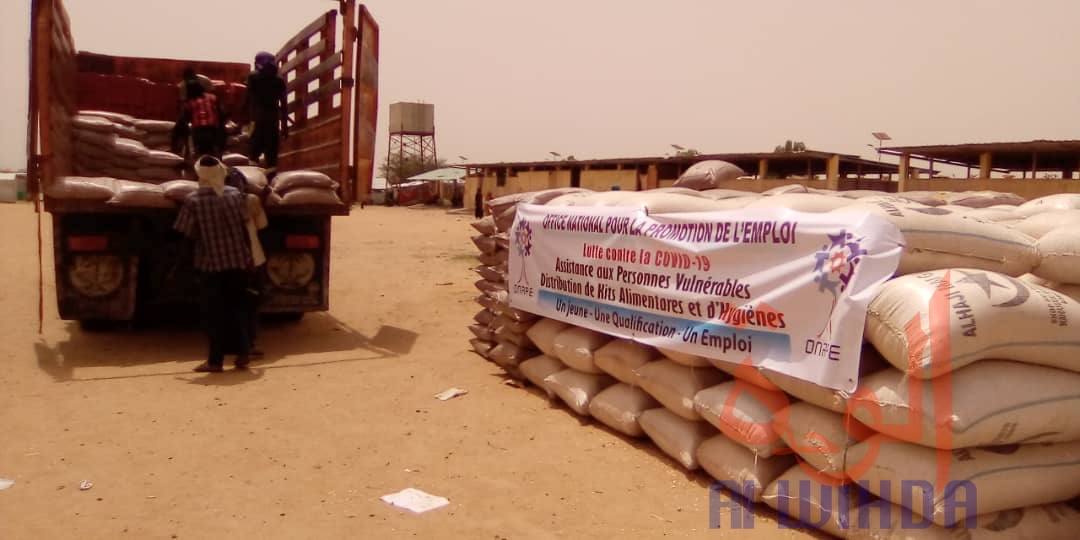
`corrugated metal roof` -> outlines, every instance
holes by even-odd
[[[430,181],[453,180],[463,180],[466,175],[466,170],[462,168],[452,167],[447,167],[433,170],[417,175],[411,177],[406,180],[411,181]]]
[[[882,149],[883,153],[894,155],[908,154],[918,159],[932,159],[961,166],[978,167],[982,153],[992,153],[992,167],[996,170],[1050,170],[1075,169],[1080,159],[1080,140],[1032,140],[1030,141],[972,143],[941,145],[906,146],[887,147]]]
[[[770,171],[780,171],[788,168],[796,172],[805,170],[809,161],[813,174],[823,174],[826,168],[827,160],[834,156],[840,156],[840,174],[851,174],[855,172],[896,174],[899,165],[864,159],[855,155],[835,153],[813,150],[806,150],[799,152],[774,152],[703,154],[692,156],[593,159],[570,161],[503,162],[497,163],[470,163],[465,166],[475,169],[488,169],[509,168],[522,169],[535,168],[541,170],[593,167],[638,166],[653,164],[672,164],[687,167],[697,162],[707,160],[723,160],[737,165],[749,174],[753,174],[757,172],[759,160],[768,159],[770,163],[769,167]]]

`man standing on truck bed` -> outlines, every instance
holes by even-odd
[[[227,168],[213,156],[202,156],[194,166],[199,180],[199,189],[185,200],[173,227],[195,243],[193,266],[199,271],[203,294],[204,318],[209,344],[207,361],[195,368],[195,372],[222,372],[226,350],[237,353],[236,369],[246,369],[249,363],[250,346],[244,308],[247,302],[244,296],[253,259],[247,236],[247,200],[245,194],[225,184]]]
[[[221,156],[224,150],[221,146],[224,131],[223,112],[214,93],[206,92],[202,85],[195,81],[189,81],[187,85],[187,101],[182,121],[190,121],[192,137],[196,155],[206,155]]]
[[[267,170],[272,175],[276,170],[280,140],[288,137],[287,114],[287,101],[286,82],[279,76],[276,59],[272,53],[261,52],[256,55],[254,63],[255,70],[248,75],[246,97],[247,107],[253,127],[251,135],[251,160],[257,163],[261,155],[265,154]]]

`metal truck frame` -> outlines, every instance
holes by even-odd
[[[175,120],[177,112],[177,83],[186,67],[228,84],[216,90],[226,106],[240,104],[249,64],[112,56],[77,51],[63,0],[32,0],[27,170],[33,200],[51,215],[57,303],[61,319],[85,321],[130,321],[146,310],[191,306],[198,297],[195,276],[184,242],[171,228],[178,210],[118,207],[100,202],[53,198],[44,193],[58,178],[73,174],[71,117],[81,110],[105,110],[150,119]],[[291,135],[282,143],[278,168],[282,171],[301,169],[322,171],[338,182],[342,206],[268,206],[269,226],[264,233],[268,290],[263,312],[298,313],[329,310],[331,216],[348,215],[354,202],[367,202],[373,173],[378,93],[378,26],[366,8],[352,0],[339,0],[339,7],[317,18],[285,43],[276,54],[281,74],[287,82]],[[232,110],[232,119],[246,121],[246,111]]]

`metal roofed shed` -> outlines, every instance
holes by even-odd
[[[1030,140],[1032,141],[973,143],[941,145],[906,146],[883,148],[882,153],[900,157],[899,191],[972,191],[981,190],[1010,192],[1029,199],[1055,193],[1080,193],[1080,182],[1074,179],[1080,166],[1080,140]],[[912,160],[922,160],[931,164],[945,164],[964,168],[968,171],[964,178],[923,177],[911,167]]]
[[[461,206],[463,201],[466,171],[462,168],[452,167],[445,167],[412,176],[402,183],[394,186],[394,199],[397,205],[407,206],[415,204],[431,204],[438,203],[444,206]]]
[[[408,178],[406,182],[423,181],[445,181],[464,180],[466,175],[466,169],[454,167],[445,167],[416,175]]]
[[[989,177],[992,172],[1004,173],[1019,172],[1025,176],[1029,172],[1036,173],[1046,171],[1054,171],[1062,173],[1062,178],[1071,178],[1080,165],[1080,140],[1033,140],[1021,142],[966,143],[960,144],[892,147],[883,148],[881,153],[939,163],[943,163],[973,169],[979,169],[980,177]]]

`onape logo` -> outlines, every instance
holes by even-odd
[[[514,231],[514,247],[518,256],[524,259],[530,257],[532,253],[533,241],[533,233],[530,223],[525,219],[520,219],[517,224]],[[521,284],[523,281],[525,285],[530,286],[525,268],[525,264],[521,264],[521,272],[517,279],[516,284]]]
[[[857,238],[846,230],[842,230],[836,235],[828,235],[829,243],[823,246],[819,251],[815,253],[814,280],[819,286],[819,292],[829,291],[833,296],[829,314],[826,318],[826,323],[818,335],[819,340],[831,338],[832,315],[840,296],[846,289],[852,278],[861,259],[867,252],[861,245],[863,238]]]

